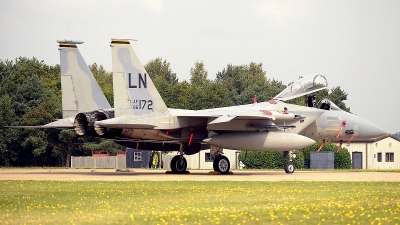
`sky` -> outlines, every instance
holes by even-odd
[[[190,80],[190,69],[198,62],[203,61],[209,79],[215,79],[216,73],[226,68],[228,64],[237,65],[249,64],[251,62],[262,63],[268,79],[276,79],[286,84],[308,74],[321,74],[327,77],[330,88],[339,86],[349,95],[345,103],[353,113],[378,125],[389,133],[400,132],[400,1],[396,0],[311,1],[295,0],[278,1],[206,0],[120,0],[116,1],[96,0],[36,0],[1,0],[0,15],[0,60],[13,60],[20,56],[42,60],[49,65],[59,64],[59,56],[56,40],[63,39],[85,41],[79,48],[87,64],[97,63],[104,66],[106,70],[111,71],[111,54],[109,43],[110,38],[127,38],[138,39],[133,46],[142,63],[160,57],[170,63],[170,67],[180,80]]]

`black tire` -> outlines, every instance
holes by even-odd
[[[228,158],[222,155],[219,155],[215,157],[213,164],[214,171],[219,172],[222,174],[228,174],[230,170],[230,162]]]
[[[177,172],[176,165],[175,167],[176,163],[177,159],[178,161],[177,156],[175,156],[171,159],[170,166],[172,172]]]
[[[291,174],[293,173],[295,169],[293,164],[294,163],[290,161],[286,163],[284,167],[286,173]]]
[[[181,161],[181,155],[177,155],[173,157],[171,161],[171,170],[174,172],[185,172],[187,168],[187,162],[185,158],[183,156]]]

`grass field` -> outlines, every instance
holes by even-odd
[[[142,181],[116,182],[84,181],[80,182],[68,181],[0,181],[0,224],[267,224],[374,224],[400,224],[400,183],[396,182],[237,182],[230,181],[206,182],[183,181],[169,182]]]

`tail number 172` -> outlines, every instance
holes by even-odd
[[[144,100],[137,99],[133,100],[132,108],[135,109],[140,109],[138,110],[145,109],[152,110],[153,108],[153,101],[151,100]]]

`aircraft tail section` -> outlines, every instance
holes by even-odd
[[[62,93],[62,102],[63,118],[74,117],[79,113],[84,112],[88,112],[101,109],[109,109],[111,107],[91,72],[84,60],[77,47],[77,44],[82,44],[82,41],[64,40],[57,40],[59,46],[60,54],[61,79]]]
[[[132,47],[129,39],[111,39],[111,44],[113,75],[114,97],[114,103],[115,117],[126,115],[133,115],[136,119],[146,118],[168,116],[170,113],[165,103],[153,83]]]

